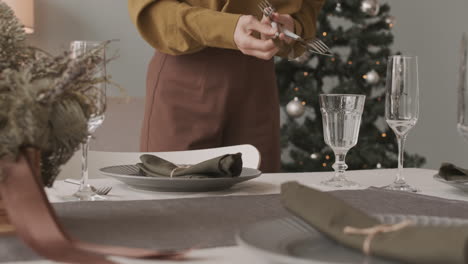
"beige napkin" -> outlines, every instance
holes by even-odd
[[[371,240],[370,254],[400,261],[406,263],[436,264],[468,263],[467,252],[468,226],[452,227],[432,227],[408,226],[396,231],[378,234]],[[347,226],[359,228],[369,228],[380,224],[378,220],[351,206],[345,202],[328,193],[319,191],[299,184],[295,182],[289,182],[281,185],[281,196],[283,204],[289,211],[303,220],[328,237],[344,245],[363,252],[363,243],[367,235],[345,234],[343,230]]]
[[[177,165],[173,163],[156,156],[147,154],[140,156],[142,163],[138,163],[137,165],[148,177],[159,177],[163,176],[170,177],[191,177],[195,174],[197,178],[218,177],[236,177],[240,175],[242,171],[242,153],[237,153],[235,154],[227,154],[192,165]]]

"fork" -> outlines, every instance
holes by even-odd
[[[108,187],[103,187],[97,188],[93,186],[90,186],[92,191],[99,195],[107,195],[112,189],[112,187],[106,186]],[[76,180],[70,179],[65,179],[65,182],[77,185],[80,185],[80,182]]]
[[[262,0],[258,5],[259,8],[265,16],[267,16],[272,21],[272,27],[277,28],[288,37],[298,42],[310,51],[317,54],[329,56],[333,56],[328,46],[324,42],[317,38],[313,40],[309,41],[304,40],[303,38],[287,29],[280,27],[282,26],[273,20],[273,14],[277,11],[268,0]]]

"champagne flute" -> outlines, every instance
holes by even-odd
[[[395,179],[393,183],[383,188],[387,189],[414,192],[419,191],[414,187],[410,186],[405,180],[403,175],[404,147],[405,142],[408,132],[415,126],[419,116],[419,92],[418,69],[418,60],[416,56],[405,56],[398,55],[389,57],[389,61],[387,67],[386,96],[385,111],[386,121],[396,135],[398,143],[398,171]]]
[[[467,61],[468,57],[467,56],[468,42],[466,33],[463,33],[462,37],[460,55],[461,55],[461,59],[459,67],[458,93],[457,118],[457,129],[460,135],[468,142],[468,107],[467,109],[468,100],[467,85],[468,85],[467,81],[468,67]]]
[[[82,145],[82,165],[80,186],[77,192],[73,194],[73,199],[78,200],[86,201],[105,200],[105,198],[95,193],[88,181],[88,157],[89,143],[91,139],[91,136],[104,121],[106,104],[106,82],[95,84],[95,85],[88,90],[87,94],[92,101],[94,111],[91,115],[88,121],[88,131],[89,135],[86,140]],[[72,58],[76,58],[90,51],[96,50],[98,56],[102,56],[103,60],[100,71],[96,72],[97,77],[105,78],[106,74],[105,55],[105,49],[97,50],[104,42],[92,41],[74,41],[70,43],[71,54]]]
[[[333,166],[335,173],[333,177],[320,183],[324,185],[334,187],[359,187],[359,184],[345,178],[345,171],[348,167],[345,162],[345,158],[348,151],[357,144],[359,131],[365,100],[365,95],[339,94],[323,94],[319,96],[322,116],[325,143],[331,147],[335,154],[335,162]]]

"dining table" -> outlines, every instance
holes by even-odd
[[[52,188],[46,189],[49,200],[53,205],[68,232],[83,239],[90,239],[95,241],[149,247],[157,245],[160,240],[164,246],[180,248],[190,248],[183,263],[192,264],[198,263],[215,264],[248,263],[271,263],[261,253],[240,243],[237,237],[239,231],[255,222],[284,216],[279,195],[281,191],[281,185],[286,182],[295,181],[321,191],[338,191],[342,189],[325,186],[319,183],[332,176],[332,172],[302,172],[300,173],[265,173],[256,178],[235,185],[226,190],[205,192],[164,192],[135,189],[115,179],[106,177],[91,179],[90,183],[94,186],[109,186],[113,189],[106,197],[106,201],[87,202],[83,201],[66,201],[62,198],[76,191],[77,186],[60,180],[55,182]],[[434,179],[437,170],[413,168],[404,168],[404,174],[408,183],[420,189],[415,196],[440,198],[455,202],[468,202],[468,193]],[[397,169],[371,169],[367,170],[351,170],[346,172],[346,177],[360,184],[355,190],[377,189],[391,183],[397,173]],[[19,263],[38,264],[53,263],[36,256],[18,241],[13,240],[5,241],[0,237],[0,263]],[[111,257],[116,263],[181,263],[180,261],[158,260],[139,260],[116,257]],[[364,203],[390,203],[394,202],[363,198]],[[323,260],[312,260],[307,263],[336,263]],[[92,225],[94,229],[84,228],[80,225]],[[138,230],[138,235],[132,235],[133,230]],[[375,208],[379,208],[379,204],[374,204]]]

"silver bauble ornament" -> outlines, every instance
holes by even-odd
[[[392,16],[389,16],[385,18],[385,22],[388,24],[389,28],[393,28],[396,22],[396,18]]]
[[[294,99],[289,102],[286,106],[286,111],[290,117],[296,118],[299,117],[303,115],[305,111],[305,107],[300,100],[296,97]]]
[[[379,82],[380,78],[379,74],[374,70],[370,70],[366,75],[366,79],[365,77],[367,83],[370,84],[377,84]]]
[[[374,16],[378,15],[380,9],[380,5],[378,1],[379,0],[363,0],[361,3],[361,8],[360,6],[361,11],[369,15]]]
[[[336,12],[341,13],[342,12],[342,8],[341,3],[337,3],[335,9]]]

